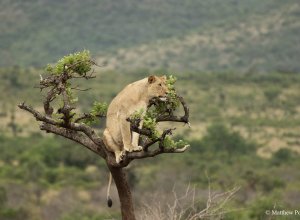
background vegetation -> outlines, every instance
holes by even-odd
[[[120,215],[118,208],[116,192],[113,188],[114,207],[110,209],[106,208],[105,196],[108,173],[101,159],[76,144],[39,131],[38,123],[28,114],[17,109],[16,105],[23,101],[41,109],[41,93],[35,88],[44,72],[43,68],[47,63],[56,61],[62,56],[85,48],[91,51],[96,61],[104,66],[96,69],[97,79],[81,83],[80,88],[92,88],[86,92],[78,92],[81,110],[88,111],[95,101],[108,102],[127,84],[152,74],[172,74],[178,78],[176,85],[177,91],[185,97],[191,112],[191,128],[179,126],[175,133],[177,139],[186,138],[192,145],[188,152],[178,155],[163,155],[156,158],[134,162],[128,171],[135,198],[137,212],[141,213],[148,206],[153,207],[159,203],[163,211],[166,205],[174,201],[173,188],[181,196],[189,185],[196,191],[196,210],[205,208],[208,192],[208,175],[213,193],[225,191],[236,186],[242,187],[224,210],[231,210],[224,219],[266,219],[265,209],[287,210],[300,209],[300,182],[299,165],[300,140],[299,59],[300,54],[299,29],[300,6],[298,0],[256,0],[166,1],[130,0],[122,1],[90,0],[86,1],[70,0],[66,1],[40,0],[15,1],[1,0],[0,5],[0,77],[0,220],[85,220],[118,219]],[[95,125],[101,133],[106,121],[101,121]],[[285,216],[277,219],[292,219],[296,216]]]
[[[214,192],[224,191],[237,185],[242,187],[230,205],[227,209],[242,209],[226,215],[233,219],[265,219],[264,210],[273,206],[292,209],[298,208],[299,198],[300,175],[297,171],[299,166],[299,102],[298,98],[300,76],[296,74],[273,73],[269,74],[201,73],[187,73],[178,76],[177,91],[187,98],[191,111],[192,128],[180,127],[176,133],[178,139],[184,136],[191,144],[191,150],[181,155],[164,155],[157,158],[134,162],[130,169],[130,181],[133,188],[138,211],[146,201],[151,203],[154,194],[165,195],[166,203],[172,201],[172,187],[176,188],[179,194],[183,193],[188,184],[192,184],[198,192],[198,209],[204,208],[207,195],[208,180],[205,173],[207,172]],[[83,148],[63,139],[40,133],[37,123],[27,114],[15,108],[17,101],[23,100],[35,106],[40,106],[38,89],[33,88],[34,82],[38,82],[41,70],[8,68],[2,70],[1,88],[8,88],[2,96],[1,121],[1,130],[0,181],[3,216],[12,215],[6,219],[17,219],[25,213],[28,219],[100,219],[118,216],[117,204],[111,211],[105,207],[105,193],[108,171],[104,169],[103,161],[92,153]],[[96,79],[79,86],[93,89],[86,92],[79,92],[82,109],[90,107],[95,99],[108,102],[123,86],[148,74],[145,70],[126,75],[114,72],[100,71]],[[17,83],[12,80],[15,71],[19,71]],[[104,120],[96,125],[102,133]]]
[[[218,71],[222,70],[259,71],[275,71],[296,72],[300,70],[298,59],[300,49],[299,34],[300,27],[299,14],[300,8],[298,0],[221,0],[199,1],[157,0],[153,1],[145,0],[129,0],[123,1],[95,0],[82,1],[76,0],[57,1],[43,0],[16,0],[12,2],[8,0],[2,0],[0,4],[1,34],[0,65],[5,66],[21,65],[26,67],[30,65],[42,67],[49,62],[54,62],[63,55],[83,49],[89,49],[94,54],[98,54],[100,61],[106,64],[109,68],[132,69],[139,67],[156,68],[162,67],[174,70],[198,70]]]

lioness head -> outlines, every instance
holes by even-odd
[[[165,98],[168,92],[168,88],[166,82],[166,77],[164,76],[160,77],[156,76],[154,76],[153,75],[148,77],[148,96],[151,98],[156,97]]]

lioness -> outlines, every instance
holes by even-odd
[[[117,164],[121,162],[124,156],[126,151],[130,152],[135,151],[141,151],[142,147],[138,145],[139,134],[134,132],[132,134],[130,127],[130,123],[126,120],[130,115],[136,111],[143,109],[145,112],[150,100],[155,97],[159,97],[163,98],[166,97],[168,90],[166,83],[166,77],[150,76],[149,77],[132,83],[128,85],[113,99],[108,108],[107,115],[106,124],[106,128],[103,134],[103,140],[108,150],[114,152]],[[140,125],[142,127],[142,121]]]

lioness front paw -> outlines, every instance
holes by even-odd
[[[143,150],[144,149],[140,146],[132,146],[128,147],[124,147],[124,150],[128,152],[139,151]]]
[[[133,151],[142,151],[143,149],[143,147],[141,146],[133,146],[132,152]]]
[[[132,152],[132,149],[134,149],[130,146],[124,146],[124,151],[128,152]]]

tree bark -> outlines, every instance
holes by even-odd
[[[133,201],[126,173],[124,172],[123,168],[119,168],[108,166],[113,178],[116,185],[120,201],[121,207],[122,220],[136,220],[134,212]]]

